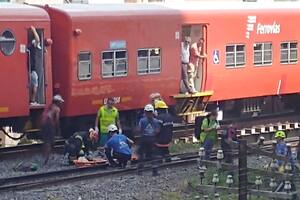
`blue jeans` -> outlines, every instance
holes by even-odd
[[[212,140],[208,138],[206,138],[204,142],[203,147],[205,151],[205,155],[204,159],[207,160],[211,159],[210,158],[210,154],[211,154],[214,143],[213,140]]]

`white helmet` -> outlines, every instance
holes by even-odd
[[[112,124],[108,126],[108,132],[114,132],[118,130],[117,126],[113,124]]]
[[[150,112],[154,112],[154,108],[153,105],[149,104],[147,104],[144,109],[144,111]]]
[[[64,102],[63,97],[62,99],[61,95],[58,95],[58,94],[54,96],[53,99],[54,101],[63,102]]]

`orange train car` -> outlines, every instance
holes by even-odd
[[[121,117],[127,118],[122,122],[129,121],[128,116],[132,117],[132,112],[126,112],[139,109],[149,102],[149,95],[153,92],[159,92],[169,105],[175,105],[175,99],[186,99],[203,100],[205,96],[211,96],[210,103],[216,103],[224,112],[224,117],[240,117],[244,115],[256,116],[263,114],[272,114],[289,110],[299,111],[299,78],[298,53],[299,31],[293,22],[299,17],[300,4],[295,2],[267,4],[238,2],[214,3],[200,3],[168,4],[125,4],[91,5],[82,4],[54,5],[48,5],[42,8],[31,8],[44,14],[47,19],[45,23],[51,23],[51,36],[49,26],[36,24],[37,28],[45,29],[45,38],[53,39],[53,45],[48,47],[44,46],[48,51],[44,54],[47,65],[45,69],[48,82],[46,90],[54,88],[52,93],[59,93],[66,99],[62,109],[63,126],[68,130],[70,126],[76,129],[86,128],[93,125],[95,114],[100,105],[104,104],[107,97],[113,96],[117,102],[117,106],[122,112]],[[181,44],[183,36],[190,36],[195,43],[200,38],[205,38],[204,51],[207,55],[200,68],[195,81],[196,89],[202,92],[195,95],[178,95],[182,88],[181,77]],[[25,88],[20,99],[16,102],[10,102],[0,99],[0,108],[1,120],[9,116],[8,112],[2,112],[22,101],[26,112],[20,113],[11,113],[11,116],[25,115],[30,116],[30,107],[28,107],[28,90]],[[26,65],[22,74],[17,75],[26,83],[27,79]],[[26,54],[23,54],[23,59],[15,57],[14,61],[19,63],[26,62]],[[5,93],[7,89],[1,85],[0,92]],[[45,104],[50,103],[50,98],[45,98]],[[53,85],[50,81],[51,69],[53,78]],[[10,81],[3,79],[3,83],[7,84]],[[52,69],[50,63],[49,55],[52,59]],[[16,42],[21,43],[17,37]],[[50,95],[52,91],[45,94]]]
[[[4,126],[23,127],[31,114],[33,121],[38,120],[43,110],[52,98],[52,75],[51,52],[50,43],[51,45],[50,26],[50,20],[49,16],[45,10],[35,7],[27,5],[17,4],[1,3],[0,6],[0,89],[1,96],[0,101],[0,126]],[[33,34],[30,28],[32,26],[36,27],[36,31],[40,36],[40,45],[41,50],[39,55],[39,59],[36,62],[36,71],[39,77],[39,87],[36,100],[39,102],[39,106],[30,106],[30,68],[29,64],[30,60],[30,52],[28,49],[33,38]]]
[[[182,36],[189,35],[194,43],[202,36],[205,40],[204,48],[208,58],[204,61],[195,83],[197,89],[202,92],[214,91],[210,101],[215,102],[225,111],[225,116],[246,114],[274,112],[281,108],[275,109],[273,105],[283,104],[286,108],[298,98],[299,86],[298,71],[298,37],[297,31],[292,24],[293,19],[298,18],[299,4],[282,3],[271,5],[236,3],[198,3],[192,4],[187,3],[180,5],[154,4],[90,5],[73,5],[45,6],[50,16],[52,25],[52,36],[55,40],[53,56],[54,75],[54,88],[67,99],[62,112],[69,119],[84,115],[94,115],[100,105],[104,103],[107,96],[114,96],[118,103],[117,107],[121,110],[131,110],[142,108],[149,100],[148,96],[152,92],[159,92],[169,104],[174,104],[173,96],[179,92],[181,87],[181,48]],[[294,94],[284,98],[277,98],[288,94]],[[189,99],[189,95],[182,96]]]

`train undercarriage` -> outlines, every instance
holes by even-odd
[[[176,106],[170,108],[170,112],[175,116],[176,122],[180,124],[193,123],[194,118],[199,115],[205,115],[204,109],[206,111],[218,108],[222,113],[222,120],[224,123],[234,121],[247,120],[272,117],[286,114],[295,114],[300,112],[300,94],[289,94],[291,95],[261,97],[242,99],[213,102],[208,102],[209,98],[205,99],[205,98],[198,99],[194,97],[185,99],[185,107],[182,101],[180,105],[177,101]],[[3,131],[8,132],[7,135],[17,139],[22,138],[24,133],[29,139],[41,139],[42,137],[39,133],[40,121],[42,114],[42,110],[32,110],[30,117],[21,117],[17,118],[1,119],[0,127],[4,127],[0,132],[0,144],[3,146],[5,142],[3,138],[5,137]],[[95,114],[92,115],[63,118],[61,120],[61,133],[56,136],[65,138],[71,136],[75,131],[86,130],[91,127],[94,127]],[[121,111],[120,118],[124,133],[131,137],[134,135],[134,128],[137,124],[137,121],[144,111],[141,110]],[[10,134],[9,132],[20,133],[15,135]]]

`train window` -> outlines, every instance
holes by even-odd
[[[102,76],[105,77],[125,76],[127,75],[127,51],[125,50],[116,50],[114,51],[108,51],[102,52]]]
[[[298,61],[298,53],[297,42],[283,42],[285,43],[281,43],[281,64],[290,64],[297,63]]]
[[[268,65],[272,64],[272,43],[255,43],[254,46],[254,65],[260,66],[263,65]]]
[[[234,44],[232,45],[227,45],[226,48],[226,67],[234,67],[241,66],[245,65],[245,45],[239,44]]]
[[[139,49],[138,52],[137,64],[138,66],[138,74],[151,74],[160,73],[161,69],[161,49],[157,48],[151,48],[149,49]]]
[[[3,54],[7,56],[11,55],[14,51],[15,49],[16,41],[14,36],[12,32],[8,30],[7,30],[5,31],[4,31],[0,37],[0,48]]]
[[[91,53],[89,52],[80,52],[78,56],[78,79],[81,80],[86,80],[91,79]]]

